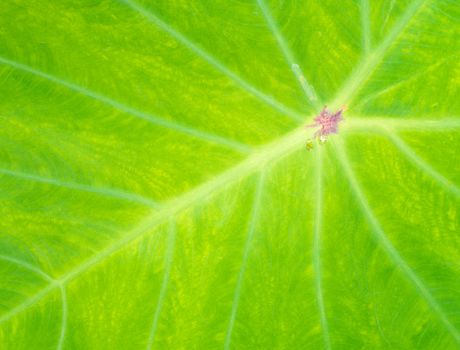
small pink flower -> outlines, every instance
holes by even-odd
[[[320,137],[321,140],[325,140],[327,135],[332,134],[336,134],[338,131],[338,126],[339,122],[343,120],[343,113],[344,109],[343,107],[336,112],[332,114],[327,108],[327,106],[325,106],[318,116],[315,117],[313,124],[306,126],[309,127],[319,127],[319,129],[314,133],[314,137]]]

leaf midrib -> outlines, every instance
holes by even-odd
[[[299,148],[305,139],[305,130],[301,127],[251,153],[244,161],[210,181],[169,202],[160,210],[149,215],[123,237],[107,247],[79,266],[55,280],[30,298],[0,317],[1,324],[21,311],[33,305],[57,287],[63,286],[93,267],[115,252],[152,230],[157,226],[189,206],[204,200],[223,191],[225,187],[244,178],[269,163],[279,161]],[[414,0],[390,33],[374,51],[365,57],[361,63],[344,85],[330,105],[334,106],[359,91],[369,76],[383,58],[387,51],[417,11],[427,0]]]

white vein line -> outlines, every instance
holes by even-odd
[[[369,95],[364,99],[357,104],[356,107],[359,107],[364,105],[371,100],[375,99],[379,96],[397,88],[404,84],[409,82],[423,75],[427,74],[428,71],[442,65],[451,58],[454,56],[446,58],[432,64],[426,67],[406,78],[388,86],[385,88]]]
[[[431,130],[436,129],[448,131],[458,129],[460,128],[460,118],[427,119],[412,119],[388,118],[375,116],[377,117],[367,117],[369,118],[357,117],[347,118],[344,130],[351,131],[363,129],[366,130],[375,130],[376,127],[383,127],[398,130]]]
[[[385,28],[386,25],[390,17],[390,16],[395,4],[395,0],[391,0],[389,8],[382,25],[381,24],[380,32],[382,33]]]
[[[0,324],[10,319],[10,318],[32,306],[39,301],[53,290],[60,285],[59,281],[53,281],[46,286],[35,294],[30,298],[25,300],[25,301],[1,316],[0,319]]]
[[[209,133],[172,121],[164,119],[136,109],[106,96],[74,83],[36,69],[25,64],[17,62],[7,58],[0,56],[0,63],[34,75],[65,87],[69,89],[98,101],[120,111],[148,122],[155,125],[163,127],[192,136],[198,139],[214,143],[219,144],[225,147],[230,148],[242,153],[248,153],[250,149],[249,146],[233,140],[228,139],[224,137]]]
[[[321,251],[321,236],[322,226],[323,204],[323,191],[322,152],[319,148],[316,153],[316,169],[315,173],[316,181],[316,205],[314,225],[313,256],[313,266],[315,274],[315,287],[322,331],[325,349],[330,350],[331,346],[328,323],[326,315],[322,283]]]
[[[454,194],[455,196],[460,197],[460,190],[457,186],[442,175],[437,171],[429,164],[419,156],[399,137],[395,133],[391,132],[384,128],[381,128],[385,134],[402,153],[415,165],[430,176],[440,185],[446,189]]]
[[[362,43],[365,56],[367,54],[368,54],[371,49],[371,38],[370,17],[370,13],[369,0],[361,0],[360,3],[360,11],[362,30]]]
[[[112,197],[142,204],[149,207],[158,208],[160,204],[148,198],[135,194],[116,189],[96,187],[63,181],[57,179],[49,178],[33,174],[0,168],[0,174],[2,174],[20,179],[49,184],[54,186],[66,188],[74,190],[93,193],[109,197]]]
[[[62,315],[61,328],[59,340],[57,347],[57,350],[62,350],[64,343],[67,329],[68,309],[67,296],[66,292],[65,287],[64,285],[60,285],[60,289],[62,304]]]
[[[4,255],[0,255],[0,260],[2,260],[10,262],[20,266],[33,272],[39,275],[44,279],[50,282],[54,282],[55,280],[49,275],[42,270],[36,267],[31,264],[21,260],[17,259],[16,258]]]
[[[131,0],[119,0],[143,16],[148,20],[176,39],[191,51],[222,73],[239,85],[239,86],[275,109],[285,114],[295,121],[303,121],[304,117],[299,113],[286,106],[271,96],[261,91],[240,77],[221,62],[203,49],[183,34],[179,32],[162,20],[151,10],[149,10],[136,2]]]
[[[151,330],[150,332],[146,349],[151,350],[155,341],[155,337],[159,319],[170,279],[170,275],[171,269],[174,253],[175,248],[176,230],[175,224],[172,219],[169,227],[167,249],[165,256],[164,274],[160,292],[157,303],[157,305],[153,319]]]
[[[354,97],[361,89],[365,83],[369,80],[372,73],[384,57],[388,50],[399,36],[404,30],[414,16],[428,0],[414,0],[409,6],[377,48],[370,52],[362,61],[342,87],[331,105],[335,107],[345,103],[349,105]]]
[[[317,95],[313,86],[309,83],[298,64],[296,64],[297,61],[292,51],[280,30],[272,15],[270,10],[266,4],[265,0],[257,0],[257,2],[271,31],[277,42],[289,66],[292,70],[307,98],[309,103],[316,108],[320,108],[321,104],[318,100]]]
[[[344,171],[348,181],[362,210],[366,217],[372,229],[372,233],[374,237],[381,245],[395,265],[400,269],[405,276],[413,285],[418,292],[425,300],[458,344],[460,344],[460,333],[457,329],[451,322],[442,308],[423,281],[406,262],[393,245],[383,230],[378,220],[373,213],[371,208],[359,183],[350,164],[348,157],[344,149],[344,145],[340,142],[335,141],[338,143],[335,147],[337,157]]]
[[[248,227],[247,236],[244,249],[243,257],[235,289],[231,312],[226,334],[224,348],[226,350],[230,349],[231,341],[238,308],[245,272],[253,238],[256,230],[256,226],[258,221],[264,183],[265,173],[260,172],[255,191],[251,215]]]

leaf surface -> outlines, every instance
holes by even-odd
[[[0,349],[457,349],[460,345],[460,165],[457,152],[460,147],[459,6],[454,0],[327,0],[297,1],[123,0],[41,1],[5,0],[0,6],[0,214]],[[348,106],[339,133],[308,153],[304,144],[314,131],[305,128],[325,104],[333,109]]]

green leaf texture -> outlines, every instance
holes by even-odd
[[[0,13],[0,348],[8,350],[75,349],[198,349],[460,349],[460,83],[460,7],[456,0],[1,0]],[[325,104],[334,110],[345,104],[347,108],[339,134],[308,152],[304,144],[315,130],[305,128]]]

